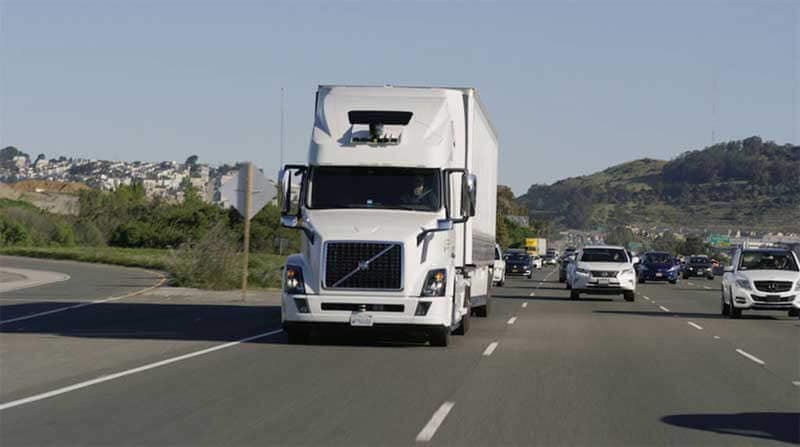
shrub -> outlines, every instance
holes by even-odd
[[[196,287],[215,289],[229,289],[236,288],[239,284],[241,272],[241,264],[237,241],[225,224],[219,223],[213,227],[199,240],[193,243],[185,243],[175,252],[172,264],[172,272],[177,285],[190,285]]]

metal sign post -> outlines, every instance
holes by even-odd
[[[243,248],[243,267],[241,284],[242,292],[242,301],[246,300],[248,274],[249,254],[250,225],[252,201],[251,197],[252,191],[252,163],[247,162],[245,166],[245,185],[244,198],[244,225]]]
[[[245,162],[242,169],[220,186],[220,193],[223,201],[236,208],[244,218],[243,253],[243,268],[241,281],[242,299],[246,298],[248,275],[250,234],[250,220],[268,203],[275,197],[276,193],[274,186],[270,185],[269,181],[260,170],[256,170],[251,162]]]

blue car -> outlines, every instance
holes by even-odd
[[[638,266],[638,277],[639,283],[644,283],[647,281],[668,281],[674,285],[677,281],[680,270],[680,266],[672,256],[666,252],[646,252],[641,258],[640,264]]]

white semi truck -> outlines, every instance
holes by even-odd
[[[291,343],[305,343],[319,330],[336,327],[390,327],[425,336],[432,346],[447,346],[451,334],[467,333],[470,315],[484,317],[489,313],[491,272],[495,256],[495,222],[498,145],[496,136],[474,88],[320,86],[317,91],[313,131],[306,165],[285,165],[280,172],[283,226],[302,231],[301,252],[288,257],[282,283],[282,323]],[[300,194],[292,193],[292,185],[299,185]]]

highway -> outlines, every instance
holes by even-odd
[[[800,321],[778,312],[745,313],[742,320],[723,319],[719,313],[719,279],[640,285],[633,304],[618,297],[586,296],[572,302],[553,268],[538,272],[533,280],[511,279],[495,290],[489,319],[472,318],[468,335],[454,338],[449,348],[434,348],[391,335],[376,340],[361,333],[323,337],[306,346],[287,345],[280,327],[279,299],[275,292],[259,292],[243,303],[231,295],[172,292],[150,288],[160,283],[160,276],[136,269],[0,257],[0,265],[65,273],[69,280],[0,294],[0,445],[649,445],[783,445],[800,443]],[[77,304],[87,305],[25,319],[25,317]]]

